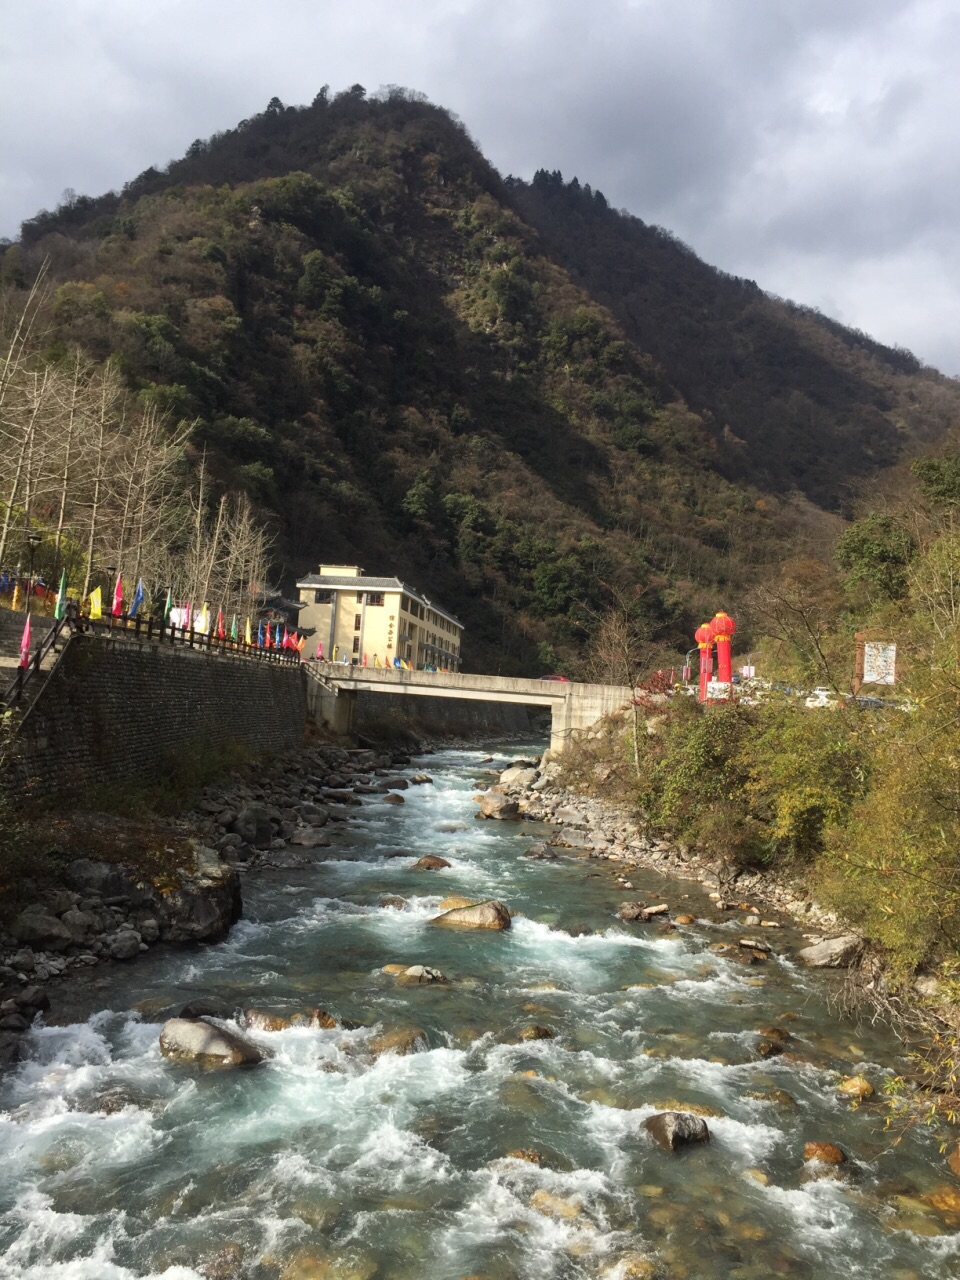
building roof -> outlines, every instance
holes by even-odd
[[[314,574],[308,574],[297,581],[297,588],[362,591],[366,592],[390,590],[403,592],[426,607],[442,615],[463,629],[465,625],[455,615],[398,578],[394,577],[350,576],[351,577]]]

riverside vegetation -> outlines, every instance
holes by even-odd
[[[751,594],[743,617],[761,670],[781,679],[754,698],[702,707],[689,698],[664,699],[653,688],[641,697],[640,730],[635,739],[631,722],[610,725],[606,736],[582,745],[570,776],[596,790],[593,768],[606,762],[606,783],[656,827],[713,854],[731,879],[758,868],[803,883],[811,896],[855,927],[866,942],[861,968],[864,989],[873,1005],[897,1023],[921,1028],[925,1045],[919,1055],[930,1113],[960,1122],[960,676],[960,595],[957,517],[960,506],[960,454],[950,445],[937,456],[920,459],[891,479],[837,541],[832,562],[809,557],[789,562]],[[891,697],[858,701],[849,694],[856,634],[898,643],[896,690],[870,690]],[[834,689],[834,704],[811,710],[788,689],[816,685]]]

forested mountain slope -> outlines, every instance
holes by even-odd
[[[399,90],[371,101],[359,87],[300,109],[272,102],[264,113],[203,144],[162,172],[149,169],[119,194],[75,199],[30,221],[2,260],[9,305],[49,260],[41,362],[67,361],[76,347],[119,368],[131,394],[191,427],[189,455],[222,488],[247,492],[276,533],[277,576],[285,583],[322,559],[360,562],[371,572],[400,572],[463,615],[467,667],[532,672],[579,658],[614,589],[625,587],[652,642],[686,650],[693,625],[722,602],[730,609],[757,572],[792,546],[831,536],[836,505],[855,479],[891,462],[960,417],[958,387],[912,359],[715,272],[665,234],[609,210],[600,196],[546,174],[527,185],[500,179],[449,114]]]

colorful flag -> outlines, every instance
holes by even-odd
[[[122,576],[118,574],[114,593],[112,609],[112,616],[117,617],[121,616],[123,609],[123,593]]]
[[[222,608],[218,609],[217,626],[217,638],[221,640],[226,639],[226,633],[224,623]]]
[[[279,646],[285,650],[289,648],[290,639],[286,625],[284,627],[282,644]]]
[[[336,644],[334,644],[332,654],[332,661],[335,662],[338,660],[339,650],[339,646]]]
[[[295,647],[296,647],[298,652],[302,654],[304,650],[306,642],[306,635],[301,635],[298,642]]]
[[[102,619],[102,589],[99,586],[89,593],[89,616],[91,620],[98,620]]]
[[[232,619],[230,631],[230,637],[233,642],[238,641],[238,619],[236,613],[234,613]]]
[[[265,647],[269,649],[272,645],[271,629],[269,619],[266,623],[265,638]]]
[[[137,584],[133,599],[131,603],[129,614],[131,618],[136,618],[139,609],[143,606],[145,598],[145,593],[142,578],[139,578]]]
[[[362,662],[363,667],[367,667],[368,663],[367,654],[364,652]]]
[[[55,608],[54,615],[57,620],[64,618],[66,611],[66,572],[63,568]]]
[[[379,668],[383,665],[380,660],[376,652],[373,657],[373,664],[375,668]]]
[[[31,633],[31,618],[29,612],[26,617],[22,637],[20,651],[19,667],[25,668],[29,665],[30,657]]]
[[[163,616],[163,620],[165,624],[169,624],[173,605],[172,588],[168,588],[168,591],[164,607]]]
[[[316,658],[321,661],[323,657],[323,645],[322,641],[318,643],[316,651]]]
[[[257,645],[262,648],[264,644],[264,635],[263,622],[261,618],[258,627],[258,632]]]
[[[247,645],[253,645],[252,636],[251,623],[249,617],[246,618],[244,640]]]

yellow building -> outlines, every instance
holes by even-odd
[[[458,672],[461,668],[461,642],[463,625],[453,614],[397,578],[368,577],[358,565],[320,565],[318,573],[305,576],[297,584],[301,603],[299,626],[313,630],[312,647],[322,643],[324,659],[392,666],[398,658],[417,668],[432,667]]]

